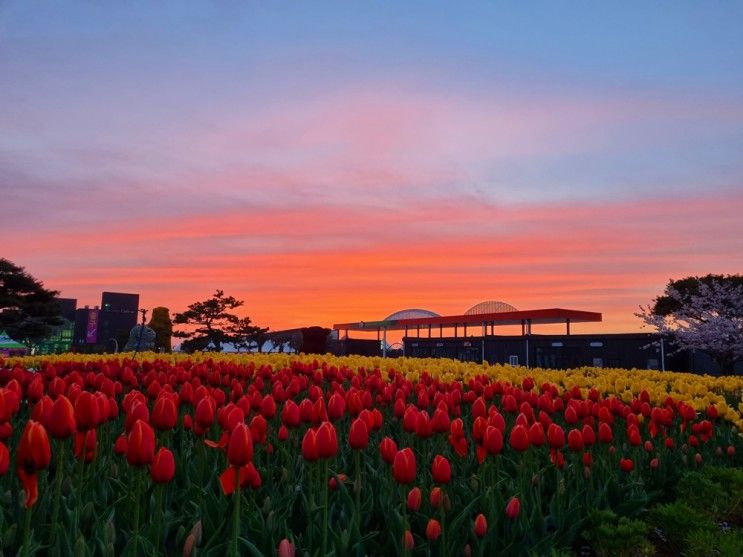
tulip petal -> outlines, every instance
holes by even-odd
[[[224,495],[229,495],[235,491],[236,487],[236,470],[233,466],[229,466],[220,476],[220,484]]]
[[[17,472],[26,495],[25,502],[25,508],[31,508],[36,502],[38,498],[38,478],[36,472],[28,473],[22,467],[18,467]]]

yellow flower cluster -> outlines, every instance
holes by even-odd
[[[408,358],[384,359],[380,357],[277,354],[224,354],[218,353],[172,354],[141,353],[136,355],[137,362],[159,360],[175,364],[186,360],[197,361],[210,360],[237,363],[253,362],[257,366],[268,364],[276,368],[287,366],[297,360],[307,363],[315,360],[339,367],[379,369],[384,372],[393,369],[404,374],[410,381],[416,381],[425,373],[446,382],[465,381],[479,375],[519,385],[526,376],[532,377],[538,386],[546,382],[556,385],[561,391],[578,386],[585,395],[590,388],[596,388],[603,396],[614,395],[627,402],[645,390],[653,404],[661,404],[668,396],[685,401],[699,411],[703,411],[710,405],[715,405],[721,417],[735,424],[743,432],[743,377],[729,376],[717,377],[685,373],[586,367],[567,370],[554,370],[461,362],[457,360]],[[11,360],[29,368],[36,368],[48,362],[76,360],[82,362],[134,358],[134,354],[93,355],[61,354],[47,356],[18,358]]]

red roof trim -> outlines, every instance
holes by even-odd
[[[407,327],[430,326],[449,326],[469,324],[481,325],[485,323],[493,323],[497,325],[519,324],[523,321],[529,321],[533,324],[565,323],[569,319],[571,323],[584,322],[602,322],[602,313],[594,312],[556,308],[543,309],[485,314],[446,316],[382,321],[374,321],[337,324],[332,325],[334,330],[342,330],[371,331],[384,328],[388,330],[403,330]]]

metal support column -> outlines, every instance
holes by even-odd
[[[387,334],[386,336],[387,331],[386,326],[383,330],[383,337],[382,344],[383,358],[386,358],[387,354],[387,340],[386,342]]]
[[[568,336],[570,336],[571,332],[570,329],[570,325],[571,323],[570,318],[567,318],[566,321],[566,331]]]

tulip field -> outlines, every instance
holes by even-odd
[[[585,368],[563,371],[469,364],[447,360],[281,355],[65,355],[0,360],[0,550],[3,555],[263,555],[267,556],[464,555],[734,555],[743,545],[743,379],[649,371]]]

